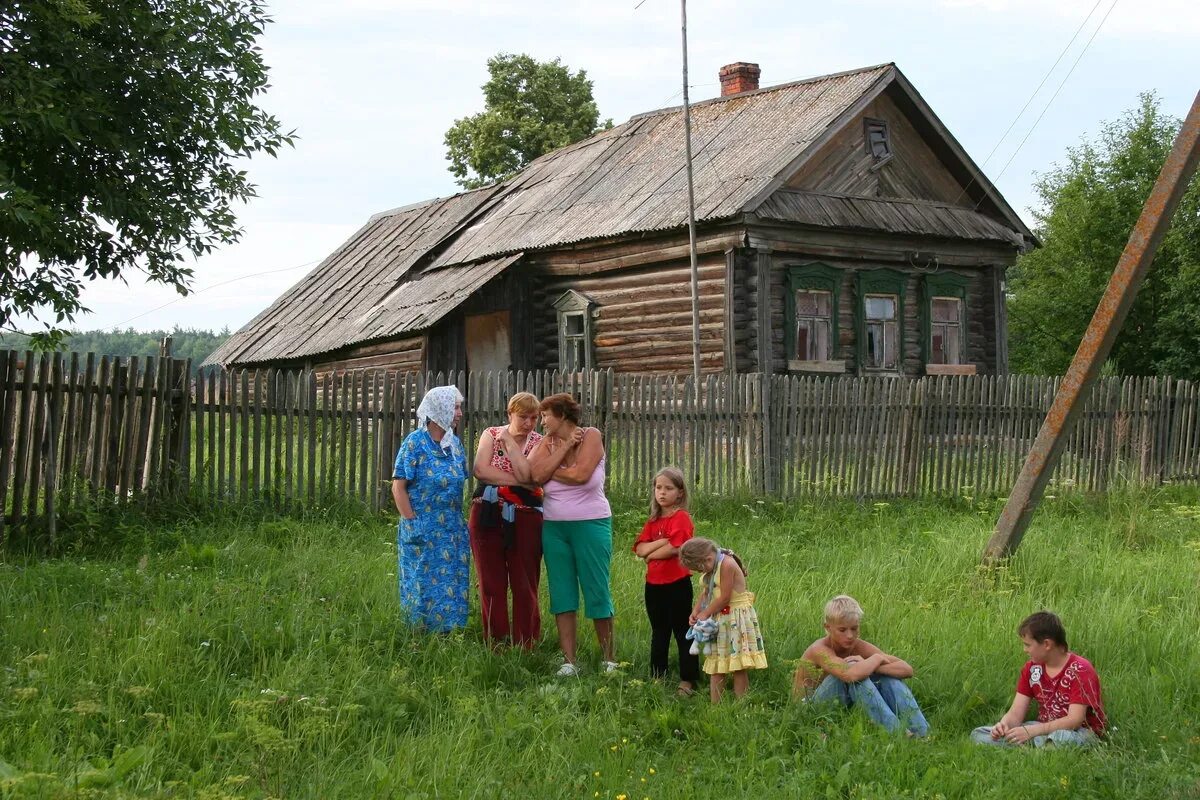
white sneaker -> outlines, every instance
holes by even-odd
[[[578,677],[579,671],[576,665],[565,661],[556,673],[556,677]]]
[[[618,662],[612,661],[602,661],[603,672],[610,673],[617,671],[620,666]]]

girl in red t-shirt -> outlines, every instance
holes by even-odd
[[[685,478],[680,469],[666,466],[654,476],[650,507],[650,517],[633,545],[634,552],[647,563],[645,603],[651,627],[650,663],[652,677],[657,678],[666,677],[671,637],[675,639],[679,654],[679,695],[693,694],[699,676],[699,656],[690,653],[690,643],[686,638],[693,601],[693,592],[690,571],[683,567],[678,558],[679,548],[694,535],[694,527],[687,510],[688,496]]]

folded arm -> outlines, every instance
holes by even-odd
[[[582,441],[576,445],[578,452],[575,463],[568,467],[559,466],[551,477],[564,483],[580,485],[588,481],[604,456],[602,438],[599,431],[593,428],[584,430]]]

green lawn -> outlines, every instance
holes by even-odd
[[[614,566],[620,674],[599,675],[594,642],[586,631],[581,679],[555,680],[557,650],[551,634],[533,654],[492,654],[481,645],[476,615],[465,633],[444,638],[413,635],[397,619],[394,531],[391,522],[335,513],[300,521],[242,512],[179,514],[173,520],[101,517],[72,534],[87,545],[68,556],[34,562],[9,553],[0,564],[0,797],[578,797],[582,798],[757,797],[1200,797],[1200,490],[1176,490],[1100,498],[1061,496],[1045,503],[1017,558],[1005,569],[985,574],[976,565],[998,508],[994,502],[792,505],[753,501],[702,502],[694,510],[700,532],[736,549],[746,560],[773,667],[752,677],[749,699],[712,708],[706,698],[676,699],[673,679],[662,686],[647,680],[648,629],[641,601],[642,566],[626,548],[643,521],[643,500],[618,501]],[[995,720],[1008,705],[1023,657],[1014,628],[1022,616],[1041,607],[1062,614],[1074,649],[1092,660],[1100,674],[1113,730],[1108,744],[1092,752],[997,752],[971,746],[968,729]],[[793,662],[819,633],[823,601],[839,591],[857,596],[866,611],[863,636],[914,664],[913,687],[934,729],[926,742],[891,737],[852,714],[835,714],[788,702]]]

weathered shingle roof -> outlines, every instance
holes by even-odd
[[[377,214],[343,245],[209,356],[205,363],[221,364],[258,362],[309,357],[362,341],[396,335],[428,326],[428,311],[399,296],[398,287],[420,284],[410,273],[421,257],[470,217],[481,205],[496,194],[500,187],[490,187]],[[422,290],[422,304],[437,299]],[[442,279],[445,290],[455,293],[457,287]],[[463,284],[470,283],[471,276],[464,276]]]
[[[801,223],[820,227],[911,234],[997,242],[1016,247],[1022,246],[1022,234],[974,210],[929,201],[857,197],[793,190],[779,190],[768,197],[754,212],[759,218]]]
[[[248,364],[309,357],[368,341],[425,329],[525,252],[636,233],[679,229],[687,224],[682,111],[677,107],[642,114],[617,127],[541,157],[505,183],[376,215],[338,250],[214,352],[205,363]],[[1028,231],[942,127],[935,126],[1012,227],[966,209],[791,192],[781,184],[821,142],[887,86],[898,83],[921,114],[932,114],[893,64],[884,64],[698,103],[692,107],[693,166],[697,222],[717,222],[755,211],[760,217],[809,224],[1017,242]]]
[[[434,262],[442,266],[519,250],[526,251],[631,233],[672,229],[688,224],[682,112],[674,108],[640,115],[622,125],[537,159],[511,181],[503,196],[480,223],[458,237]],[[697,222],[705,222],[734,217],[843,112],[893,69],[892,65],[882,65],[696,104],[692,109],[693,172]]]

